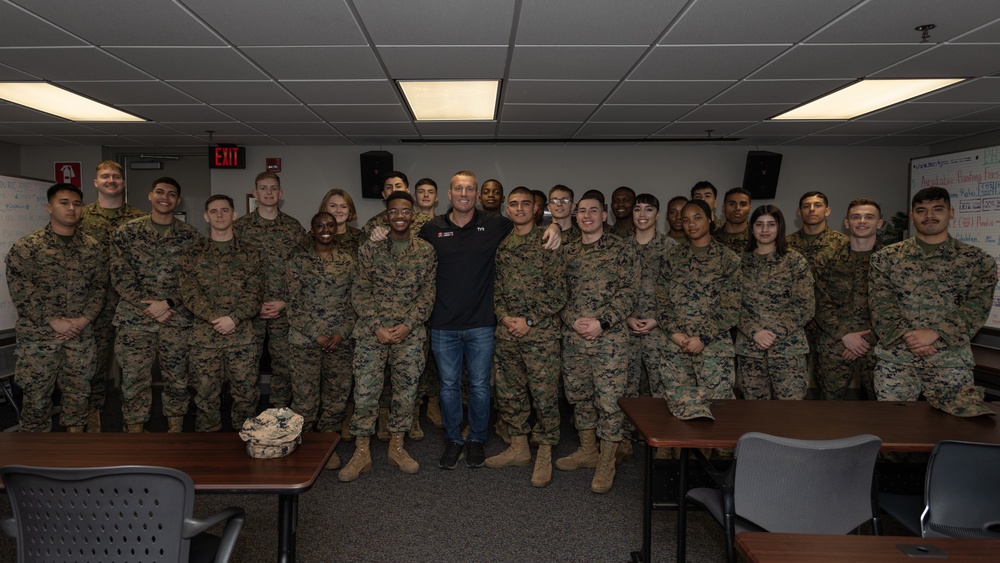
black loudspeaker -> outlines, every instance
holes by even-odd
[[[386,151],[368,151],[360,155],[360,165],[362,185],[362,198],[382,200],[383,175],[393,170],[393,155]]]
[[[749,151],[747,156],[742,187],[750,192],[752,200],[765,199],[771,199],[775,197],[782,158],[782,154],[766,151]]]

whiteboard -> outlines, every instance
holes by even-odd
[[[0,175],[0,332],[14,330],[17,315],[15,306],[11,300],[7,284],[5,259],[13,244],[22,237],[43,227],[50,221],[46,206],[47,202],[46,193],[54,182]]]
[[[947,189],[951,196],[951,204],[956,214],[949,228],[950,235],[960,240],[980,247],[996,260],[1000,257],[1000,146],[984,148],[948,154],[911,159],[910,172],[910,197],[924,187],[937,186]],[[1000,330],[1000,293],[995,289],[992,309],[985,326]]]

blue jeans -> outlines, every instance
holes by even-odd
[[[469,440],[485,443],[490,414],[490,376],[493,351],[494,325],[464,330],[431,330],[431,347],[439,369],[441,410],[446,441],[462,444],[461,426],[463,419],[461,384],[463,358],[468,370],[468,413],[470,425]]]

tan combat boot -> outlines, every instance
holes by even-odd
[[[528,444],[528,437],[525,435],[515,435],[511,437],[511,443],[509,447],[499,454],[485,459],[485,466],[492,468],[502,468],[514,466],[519,467],[525,467],[531,464],[531,453]]]
[[[599,457],[596,441],[596,433],[595,429],[578,431],[580,442],[579,448],[574,452],[568,456],[558,459],[555,464],[558,469],[566,471],[577,470],[583,468],[593,468],[597,466]]]
[[[630,439],[626,438],[619,442],[615,458],[616,464],[619,464],[625,461],[632,459],[634,454],[633,445]]]
[[[173,416],[167,417],[168,427],[167,433],[179,433],[183,432],[183,416]]]
[[[389,408],[379,408],[377,422],[377,427],[376,434],[379,441],[388,442],[390,438],[388,427]]]
[[[126,433],[141,433],[145,432],[144,423],[136,423],[134,424],[126,424]]]
[[[354,453],[346,466],[338,472],[338,480],[342,482],[350,482],[356,480],[363,473],[371,470],[371,459],[369,447],[369,443],[370,437],[364,436],[357,436],[356,440]]]
[[[399,467],[403,473],[414,474],[418,472],[419,468],[419,464],[414,460],[410,456],[403,447],[404,445],[404,434],[401,432],[393,432],[389,443],[388,460],[390,465]]]
[[[535,487],[545,487],[550,484],[552,471],[551,450],[551,445],[539,445],[537,451],[535,464],[531,479],[531,485]]]
[[[615,455],[618,448],[618,443],[602,440],[600,442],[600,455],[599,460],[592,483],[592,492],[597,493],[607,493],[612,487],[616,471],[615,466]]]
[[[495,431],[498,437],[507,444],[511,444],[511,435],[507,426],[502,420],[498,420],[495,426]]]
[[[69,433],[83,433],[84,431],[84,427],[82,426],[70,426],[66,427],[66,432]]]
[[[423,440],[425,436],[419,422],[420,414],[420,410],[419,405],[414,408],[410,431],[409,431],[408,435],[411,440],[418,441]]]
[[[341,426],[341,433],[340,431],[341,440],[349,442],[354,441],[355,437],[350,429],[350,423],[354,413],[354,401],[348,402],[346,411]]]
[[[325,466],[325,469],[331,470],[335,470],[341,467],[341,461],[336,451],[334,451]]]
[[[436,428],[443,428],[443,422],[441,417],[440,402],[439,396],[429,396],[427,406],[427,418]]]
[[[87,432],[94,433],[99,433],[102,431],[101,424],[101,410],[96,408],[91,408],[88,413]]]

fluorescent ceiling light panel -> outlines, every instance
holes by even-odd
[[[108,106],[50,84],[42,82],[0,82],[0,98],[24,106],[73,121],[82,122],[142,122],[146,120]]]
[[[797,108],[772,118],[774,120],[847,120],[927,93],[962,81],[962,78],[950,78],[946,79],[876,79],[862,80]]]
[[[398,83],[417,121],[478,121],[495,119],[499,84],[499,80],[477,81],[400,81]]]

